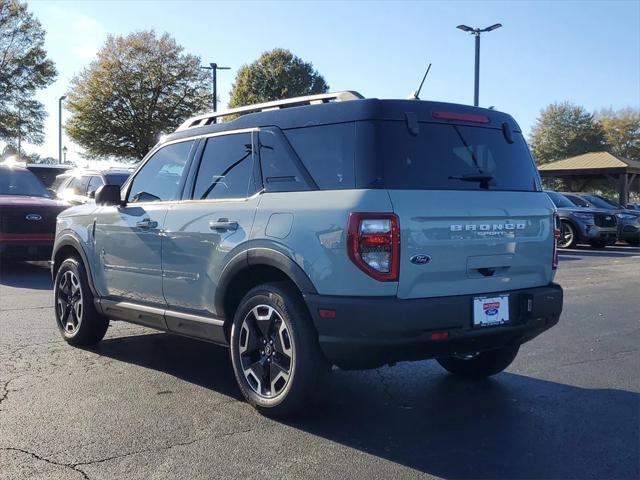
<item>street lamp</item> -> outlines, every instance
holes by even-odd
[[[62,163],[62,149],[63,151],[62,144],[62,102],[66,99],[66,95],[64,95],[59,98],[59,153],[59,163]]]
[[[210,63],[208,67],[206,66],[202,66],[199,68],[213,71],[212,72],[212,88],[213,102],[212,100],[213,106],[213,112],[216,112],[217,108],[217,70],[229,70],[231,67],[221,67],[214,63]]]
[[[65,165],[67,162],[66,158],[68,149],[67,148],[65,145],[61,150],[63,156],[64,162]]]
[[[476,28],[472,28],[466,25],[458,25],[457,28],[461,30],[469,33],[475,36],[475,72],[474,95],[474,106],[478,106],[479,102],[479,73],[480,51],[480,37],[481,33],[488,32],[502,27],[502,24],[498,23],[490,26],[483,29]]]

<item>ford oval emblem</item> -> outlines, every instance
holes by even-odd
[[[38,214],[32,213],[30,214],[28,214],[25,216],[26,220],[31,221],[40,221],[42,218],[42,216]]]
[[[419,254],[415,255],[410,258],[411,263],[418,265],[423,265],[429,263],[431,260],[431,255]]]

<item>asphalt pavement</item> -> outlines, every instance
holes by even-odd
[[[40,478],[45,479],[187,479],[206,478],[278,480],[292,478],[352,479],[453,478],[502,479],[640,479],[640,249],[618,246],[601,250],[584,249],[563,251],[557,280],[565,288],[565,309],[559,325],[524,346],[508,371],[484,382],[457,381],[432,361],[405,363],[364,372],[334,371],[321,406],[310,406],[308,415],[298,420],[276,421],[261,416],[240,399],[226,349],[119,322],[112,322],[105,340],[94,349],[74,349],[62,341],[53,318],[51,282],[47,265],[0,265],[0,479]]]

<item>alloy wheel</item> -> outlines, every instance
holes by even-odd
[[[571,245],[574,241],[575,234],[573,229],[570,225],[565,222],[562,222],[561,227],[561,234],[558,240],[558,246],[562,248],[566,248]]]
[[[79,327],[82,319],[83,309],[83,301],[82,292],[79,279],[73,271],[67,270],[61,277],[57,289],[57,320],[60,327],[66,334],[71,335],[75,334]]]
[[[240,360],[245,378],[253,391],[264,398],[274,398],[284,390],[290,379],[294,363],[294,347],[288,326],[276,309],[268,305],[259,305],[252,308],[245,317],[241,326],[238,338]]]

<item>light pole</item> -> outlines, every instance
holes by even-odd
[[[59,153],[59,163],[62,163],[62,102],[66,99],[66,95],[64,95],[59,98]]]
[[[479,74],[480,52],[480,35],[485,32],[489,32],[498,28],[502,27],[502,24],[498,23],[491,26],[487,27],[483,29],[476,28],[472,28],[466,25],[458,25],[457,28],[464,31],[469,33],[475,36],[475,71],[474,94],[474,106],[478,106],[479,102]]]
[[[210,63],[208,67],[206,66],[202,66],[199,68],[213,71],[212,72],[212,92],[213,98],[212,102],[213,106],[213,111],[216,112],[217,110],[217,70],[229,70],[231,67],[221,67],[214,63]]]
[[[22,159],[21,158],[21,128],[22,130],[21,123],[22,125],[21,111],[20,107],[18,107],[18,159],[19,163]]]

